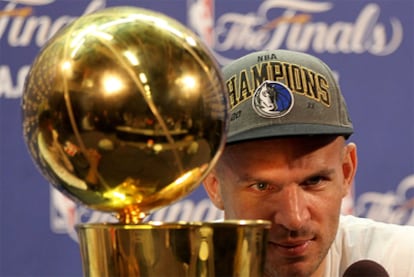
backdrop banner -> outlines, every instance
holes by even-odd
[[[414,33],[412,33],[414,0],[334,1],[278,0],[251,1],[229,0],[224,1],[202,0],[0,0],[0,7],[0,252],[0,276],[82,276],[80,253],[74,226],[81,222],[115,221],[112,215],[90,210],[76,204],[51,187],[35,167],[23,142],[20,104],[25,78],[31,64],[41,48],[54,33],[78,17],[110,6],[132,6],[145,8],[161,12],[178,20],[196,32],[212,50],[221,66],[254,50],[281,48],[302,51],[318,56],[334,70],[346,98],[356,131],[350,139],[358,144],[359,166],[353,192],[344,203],[343,212],[387,222],[414,225]],[[201,186],[186,198],[152,214],[150,219],[168,221],[214,220],[223,216],[210,202]]]

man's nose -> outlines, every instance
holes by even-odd
[[[306,198],[305,191],[299,185],[295,184],[291,184],[286,186],[280,191],[279,191],[277,199],[275,199],[275,204],[277,207],[273,219],[275,224],[282,225],[288,230],[295,231],[300,229],[305,225],[306,221],[310,219],[310,214],[308,208],[308,204]]]

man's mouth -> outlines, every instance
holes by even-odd
[[[278,252],[283,256],[292,257],[303,256],[309,248],[312,242],[312,239],[300,239],[302,240],[287,241],[269,242],[269,243],[273,249],[274,249]]]

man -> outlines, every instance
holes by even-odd
[[[357,261],[369,259],[383,266],[390,276],[414,276],[414,227],[390,225],[350,216],[340,216],[342,198],[346,196],[353,182],[357,166],[357,152],[355,143],[349,143],[345,140],[354,132],[342,94],[328,66],[318,59],[306,54],[284,50],[254,52],[227,65],[223,70],[231,106],[231,119],[227,145],[215,168],[204,181],[205,188],[213,203],[224,212],[226,219],[265,219],[271,221],[265,269],[266,276],[342,276],[348,267]]]

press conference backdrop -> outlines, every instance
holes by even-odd
[[[359,166],[353,192],[344,204],[344,212],[393,223],[414,225],[414,71],[414,34],[411,29],[414,24],[414,0],[336,1],[272,0],[261,1],[223,0],[156,0],[0,0],[0,219],[0,276],[81,276],[80,256],[74,225],[81,222],[114,221],[110,215],[92,211],[75,204],[50,187],[34,166],[22,139],[20,103],[24,81],[30,65],[42,45],[58,30],[79,16],[110,6],[130,5],[162,12],[180,21],[199,34],[214,53],[222,65],[254,50],[283,48],[308,52],[326,61],[334,70],[347,100],[356,131],[351,139],[358,144]],[[223,215],[213,207],[201,187],[188,197],[153,214],[152,219],[167,221],[184,220],[207,220],[219,218]]]

